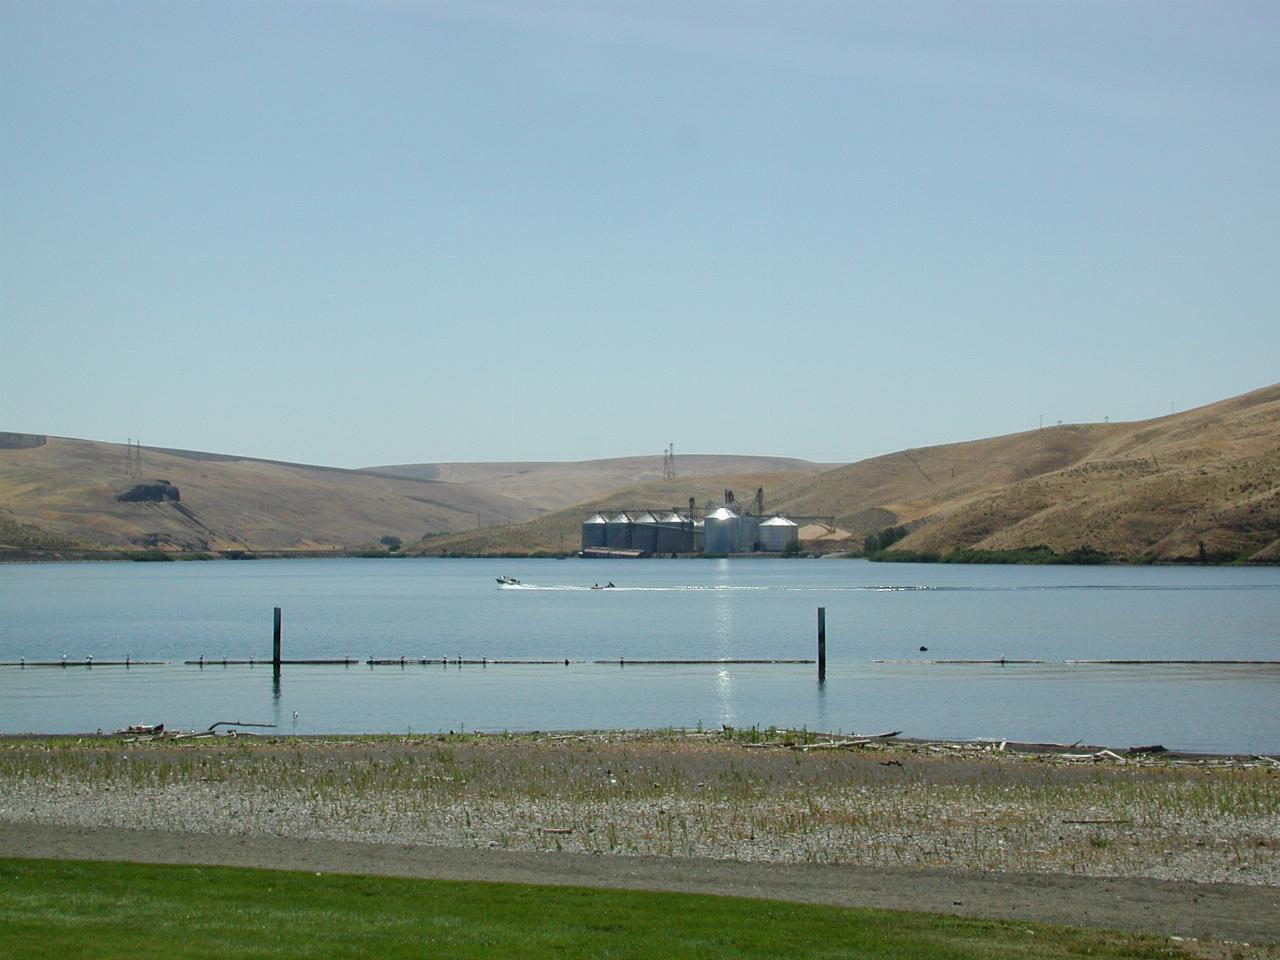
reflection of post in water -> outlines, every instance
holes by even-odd
[[[823,730],[830,730],[831,726],[828,719],[827,702],[827,693],[825,683],[825,678],[819,680],[816,690],[816,701],[815,705],[817,718],[816,723],[818,729]]]
[[[282,706],[282,691],[281,676],[279,670],[273,670],[272,675],[272,681],[271,726],[279,728],[281,724]]]

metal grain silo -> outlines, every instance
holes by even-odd
[[[662,553],[672,553],[691,552],[693,548],[693,525],[678,513],[673,511],[660,518],[658,525],[658,536],[655,552]]]
[[[797,539],[799,528],[797,524],[784,517],[776,516],[760,523],[758,538],[760,551],[777,552],[782,552],[791,541]]]
[[[606,526],[606,546],[613,549],[628,549],[632,547],[633,527],[631,519],[625,512],[621,512],[608,520]]]
[[[633,536],[632,545],[634,549],[652,553],[656,550],[659,537],[659,525],[655,515],[647,510],[632,516],[633,524]]]
[[[738,552],[751,552],[757,549],[758,531],[762,518],[758,516],[751,516],[745,515],[740,518],[738,536]]]
[[[705,536],[704,549],[707,554],[727,554],[739,551],[739,538],[740,516],[728,507],[721,507],[705,517],[704,528]]]
[[[603,515],[597,513],[583,522],[581,526],[581,549],[605,547],[607,542],[606,534],[607,520]]]

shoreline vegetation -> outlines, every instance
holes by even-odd
[[[125,827],[268,836],[618,855],[1129,877],[1280,886],[1280,759],[1176,754],[1154,745],[1121,751],[1075,745],[913,741],[792,730],[720,729],[506,734],[416,734],[369,736],[255,736],[253,731],[0,737],[0,819],[24,823],[87,827]]]

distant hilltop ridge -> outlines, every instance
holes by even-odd
[[[664,480],[666,476],[664,456],[656,455],[570,461],[428,463],[371,467],[370,471],[387,475],[446,481],[519,499],[543,511],[552,511],[640,484]],[[754,474],[775,476],[811,474],[839,465],[816,463],[800,459],[766,456],[700,454],[675,454],[671,462],[676,478],[702,478]]]
[[[106,551],[167,555],[190,554],[567,554],[578,550],[584,518],[641,504],[674,509],[715,500],[727,489],[764,490],[769,513],[830,519],[800,531],[807,549],[872,550],[882,559],[1007,559],[1084,558],[1136,562],[1280,562],[1280,384],[1150,421],[1052,426],[1001,437],[908,450],[837,467],[784,458],[677,455],[675,477],[664,476],[661,456],[561,463],[415,464],[354,470],[19,433],[0,433],[0,558],[74,556]],[[119,497],[162,476],[171,490]]]

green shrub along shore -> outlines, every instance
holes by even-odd
[[[891,548],[911,532],[907,526],[892,526],[867,535],[862,550],[851,552],[847,556],[881,562],[979,564],[1080,565],[1126,564],[1133,565],[1149,565],[1158,562],[1148,554],[1134,557],[1115,556],[1095,549],[1087,544],[1075,549],[1060,553],[1043,544],[1013,549],[993,549],[959,548],[944,553]],[[1200,555],[1192,564],[1233,565],[1244,562],[1244,557],[1206,552],[1202,543]]]
[[[1079,549],[1060,554],[1045,545],[1012,550],[959,549],[944,554],[903,550],[890,552],[886,550],[864,551],[861,555],[873,561],[881,562],[968,564],[1024,564],[1097,565],[1130,562],[1119,560],[1087,546]]]

